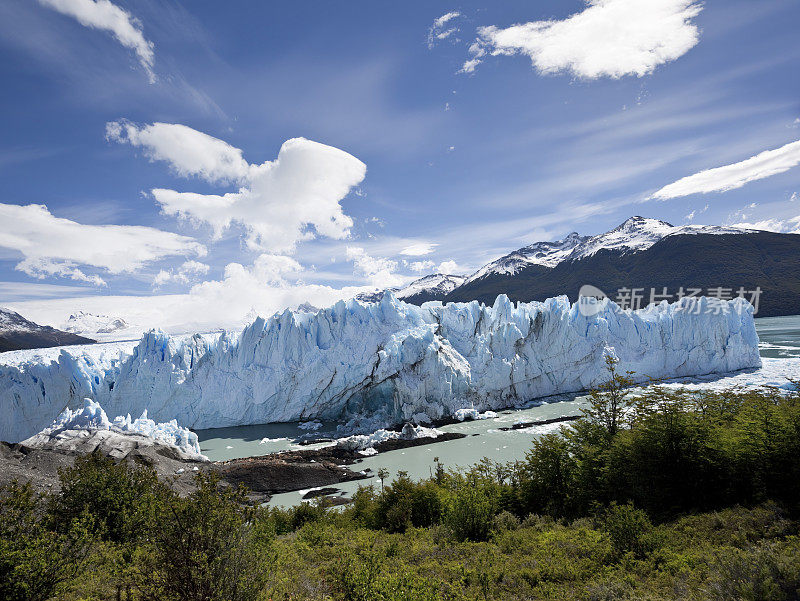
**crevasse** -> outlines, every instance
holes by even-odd
[[[387,294],[380,303],[340,302],[315,314],[288,311],[268,319],[258,318],[238,335],[175,337],[153,330],[135,346],[111,352],[102,345],[62,349],[54,359],[33,358],[7,353],[0,355],[0,440],[19,441],[41,430],[66,408],[81,407],[85,397],[99,402],[112,416],[145,412],[159,423],[175,419],[184,426],[199,428],[318,419],[348,422],[351,427],[376,428],[409,421],[424,422],[454,415],[459,409],[492,410],[523,403],[539,397],[588,389],[606,378],[604,356],[609,353],[620,359],[620,369],[633,371],[638,380],[720,373],[761,366],[751,305],[740,299],[714,304],[709,300],[655,305],[640,311],[622,311],[610,301],[601,301],[596,314],[587,317],[565,297],[515,304],[502,294],[491,307],[473,303],[427,303],[420,307],[404,303]]]

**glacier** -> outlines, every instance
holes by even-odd
[[[503,294],[493,304],[429,302],[419,306],[404,303],[389,293],[378,303],[343,301],[315,313],[286,311],[267,319],[258,318],[240,333],[175,337],[153,330],[137,343],[56,348],[50,354],[25,351],[0,353],[0,439],[19,442],[46,427],[65,409],[82,407],[85,397],[101,404],[112,416],[146,412],[159,423],[174,420],[194,429],[265,423],[321,420],[340,422],[352,433],[411,423],[425,423],[457,415],[516,406],[537,398],[585,390],[606,379],[605,355],[611,354],[640,381],[731,372],[761,366],[752,308],[745,300],[684,299],[671,305],[665,302],[637,311],[623,311],[607,298],[599,302],[593,315],[587,315],[563,296],[541,302],[513,303]]]

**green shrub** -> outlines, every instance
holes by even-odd
[[[465,486],[456,490],[449,500],[445,516],[445,524],[454,538],[459,541],[486,541],[489,537],[493,522],[493,518],[497,509],[496,504],[482,487],[473,487]]]
[[[115,542],[131,542],[148,532],[150,520],[158,513],[157,506],[164,490],[152,468],[126,462],[116,462],[97,453],[76,459],[74,467],[60,471],[61,493],[51,498],[50,509],[56,524],[66,527],[82,514],[87,513],[93,517],[98,528],[98,533],[102,538]]]
[[[493,518],[492,530],[499,532],[510,530],[516,530],[520,525],[520,520],[513,514],[507,511],[502,511]]]
[[[0,599],[7,601],[45,601],[63,589],[78,575],[85,564],[93,541],[93,520],[84,513],[61,525],[60,532],[52,531],[50,516],[45,513],[45,503],[34,494],[30,484],[20,485],[13,483],[0,490]]]
[[[247,495],[244,489],[220,488],[218,474],[199,474],[196,478],[198,489],[185,499],[172,494],[165,509],[159,517],[159,526],[152,531],[152,543],[142,550],[136,576],[136,584],[145,597],[165,601],[249,601],[257,598],[266,581],[269,534],[260,529],[266,522],[258,518],[257,511],[247,505]]]
[[[635,508],[631,504],[619,505],[613,502],[602,515],[600,525],[608,533],[615,551],[620,554],[631,552],[642,556],[648,549],[646,538],[653,528],[651,521],[645,512]]]
[[[438,522],[442,514],[442,504],[436,483],[430,482],[412,482],[405,473],[401,472],[396,480],[382,492],[378,499],[376,511],[376,521],[378,526],[390,532],[404,532],[408,526],[421,527],[428,527]]]

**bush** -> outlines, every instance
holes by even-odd
[[[496,505],[482,487],[475,487],[465,486],[456,490],[449,500],[445,516],[445,524],[454,538],[459,541],[486,541],[489,537],[493,521],[493,517],[496,512]]]
[[[160,517],[160,525],[152,532],[153,542],[142,551],[136,577],[137,586],[145,597],[165,601],[249,601],[257,598],[265,583],[268,571],[266,561],[270,533],[260,529],[266,522],[258,517],[256,510],[248,506],[245,489],[219,488],[219,475],[201,473],[196,478],[198,489],[186,499],[172,495]]]
[[[800,541],[795,537],[784,543],[764,543],[744,549],[729,548],[716,554],[711,567],[710,584],[706,592],[709,601],[795,601],[800,593],[800,565],[797,560],[800,553]]]
[[[652,523],[645,512],[635,508],[631,504],[619,505],[613,502],[604,513],[601,520],[601,527],[608,533],[615,551],[620,554],[632,552],[638,555],[642,555],[649,551],[645,536],[652,531]]]
[[[51,499],[50,510],[57,525],[67,527],[77,518],[86,512],[94,518],[99,534],[103,539],[121,543],[133,542],[148,531],[150,521],[158,512],[156,506],[165,492],[152,468],[126,462],[117,463],[96,453],[76,459],[74,467],[60,471],[61,493]]]
[[[7,601],[43,601],[52,597],[74,579],[84,565],[92,543],[92,521],[85,513],[61,525],[59,534],[51,530],[50,516],[45,513],[44,502],[33,493],[30,484],[20,485],[13,483],[0,490],[0,599]]]
[[[359,553],[349,553],[339,561],[331,572],[336,598],[345,601],[436,601],[440,598],[433,583],[425,578],[416,577],[408,573],[400,574],[389,573],[384,567],[382,559],[373,551],[363,551]]]
[[[410,480],[406,474],[401,472],[396,480],[382,492],[378,500],[376,512],[376,518],[377,526],[391,532],[404,532],[408,526],[421,527],[428,527],[438,522],[442,514],[442,504],[436,483],[430,482],[415,483]]]
[[[492,529],[497,532],[499,532],[518,529],[520,525],[520,520],[513,514],[507,511],[503,511],[494,517]]]

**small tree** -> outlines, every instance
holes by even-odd
[[[71,520],[61,528],[62,532],[54,532],[51,528],[50,517],[44,510],[44,503],[33,491],[30,484],[19,485],[15,482],[0,490],[0,599],[7,601],[44,601],[54,596],[80,572],[89,553],[93,540],[91,533],[91,518],[85,513]]]
[[[384,484],[385,480],[389,477],[389,470],[384,467],[383,467],[378,470],[377,475],[381,482],[381,491],[383,494],[384,488]]]
[[[220,488],[218,474],[200,474],[196,478],[198,489],[186,499],[172,495],[160,517],[161,523],[153,532],[151,545],[143,549],[135,578],[143,598],[155,601],[247,601],[256,599],[264,585],[268,573],[266,544],[272,538],[258,528],[268,521],[256,519],[257,510],[248,505],[245,489]]]
[[[484,487],[462,486],[457,489],[449,500],[445,514],[445,524],[454,538],[460,541],[484,541],[489,538],[493,524],[493,518],[497,511],[497,504],[485,490]]]
[[[624,426],[630,423],[637,401],[631,397],[628,389],[635,383],[632,377],[633,373],[629,371],[622,375],[616,370],[619,360],[606,354],[605,361],[609,375],[609,379],[592,390],[589,396],[589,407],[582,410],[584,416],[603,427],[610,439]]]
[[[85,512],[94,517],[101,538],[117,543],[134,543],[147,533],[150,521],[156,511],[154,507],[163,491],[153,468],[127,462],[116,462],[95,452],[76,459],[74,467],[59,471],[61,492],[50,500],[50,510],[57,525],[67,526]]]

